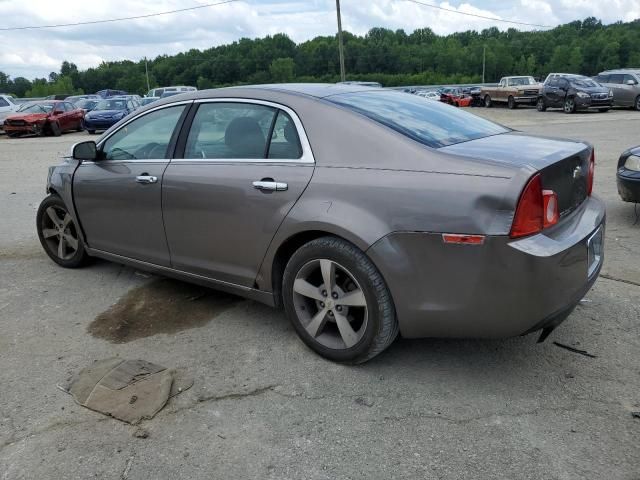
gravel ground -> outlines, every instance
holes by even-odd
[[[385,353],[362,367],[347,367],[325,361],[303,347],[281,312],[253,302],[177,282],[171,283],[129,268],[101,261],[81,270],[65,270],[54,265],[40,249],[34,229],[36,207],[44,195],[46,167],[87,134],[68,134],[61,137],[9,139],[0,135],[0,197],[4,205],[0,238],[0,479],[205,479],[216,478],[333,479],[351,478],[526,479],[640,479],[640,420],[631,414],[640,410],[640,228],[631,205],[619,201],[615,186],[616,159],[623,149],[640,143],[640,113],[629,111],[573,115],[523,108],[513,111],[497,108],[470,110],[517,129],[538,134],[585,139],[595,144],[597,159],[595,192],[607,202],[606,259],[602,277],[569,319],[544,344],[536,344],[536,335],[501,341],[441,340],[399,340]],[[69,396],[55,388],[72,373],[96,360],[111,357],[140,358],[176,369],[195,380],[193,388],[176,397],[153,419],[136,428],[77,406]],[[153,320],[142,324],[124,324],[122,319],[142,302]],[[553,340],[590,352],[594,359],[556,347]]]

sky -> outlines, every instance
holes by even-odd
[[[149,18],[102,24],[39,30],[0,31],[0,70],[13,77],[47,77],[50,71],[58,71],[63,60],[71,61],[81,69],[99,65],[102,61],[149,58],[162,54],[173,54],[194,48],[202,49],[231,42],[243,37],[253,38],[283,32],[296,42],[301,42],[319,35],[333,35],[336,30],[335,0],[240,0],[234,2],[191,11]],[[594,16],[607,23],[640,19],[640,0],[421,0],[448,9],[490,17],[552,26]],[[5,28],[90,21],[151,14],[216,2],[221,0],[111,0],[107,1],[49,0],[0,0],[0,29]],[[402,28],[408,33],[417,28],[428,27],[439,34],[491,27],[529,29],[534,27],[519,26],[454,13],[427,7],[407,0],[341,0],[343,29],[363,36],[371,27]]]

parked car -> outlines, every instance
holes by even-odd
[[[610,89],[602,86],[589,77],[578,75],[573,75],[553,78],[544,84],[537,102],[537,109],[542,112],[549,108],[562,108],[565,113],[573,113],[578,110],[583,110],[596,109],[601,112],[607,112],[613,104],[613,94]]]
[[[158,97],[145,97],[141,99],[141,106],[145,106],[158,100],[160,98]]]
[[[166,92],[173,92],[182,93],[192,91],[197,91],[197,87],[187,86],[171,86],[167,87],[161,87],[152,89],[147,92],[146,97],[162,97],[162,94]]]
[[[602,72],[593,79],[605,87],[612,89],[613,94],[613,105],[623,107],[633,107],[640,112],[640,68],[638,69],[621,69]]]
[[[97,104],[99,100],[100,99],[81,99],[73,103],[75,106],[83,110],[85,114],[94,109]]]
[[[568,77],[576,75],[577,74],[567,73],[549,73],[545,79],[543,83],[543,85],[547,84],[550,80],[559,78]]]
[[[44,98],[47,100],[64,100],[66,99],[71,95],[67,94],[54,94],[46,97]]]
[[[280,84],[201,91],[159,101],[154,107],[137,111],[95,142],[76,143],[69,159],[49,171],[47,193],[37,212],[37,232],[45,252],[62,267],[79,267],[91,255],[224,290],[283,308],[303,342],[321,355],[340,362],[363,362],[383,351],[400,332],[406,337],[509,337],[542,330],[541,340],[566,318],[595,281],[601,268],[605,211],[603,202],[591,194],[594,174],[594,148],[580,141],[552,139],[520,133],[466,112],[397,91],[330,84]]]
[[[116,99],[124,99],[131,100],[135,109],[140,108],[142,104],[141,105],[142,98],[138,95],[132,94],[134,95],[128,94],[127,95],[123,95],[111,97],[109,98]]]
[[[481,94],[485,107],[491,107],[495,103],[506,103],[509,109],[515,109],[519,104],[536,105],[541,89],[541,85],[531,76],[510,76],[502,78],[497,86],[493,87],[481,87]]]
[[[129,94],[126,91],[120,90],[105,89],[97,92],[95,94],[104,99],[105,98],[109,98],[113,96],[125,95]]]
[[[18,110],[19,106],[15,102],[12,96],[2,94],[0,97],[0,129],[2,129],[3,123],[7,116],[11,115]]]
[[[640,203],[640,145],[626,151],[621,155],[618,161],[617,175],[616,176],[618,193],[624,202]]]
[[[431,90],[433,91],[419,91],[415,93],[417,96],[425,98],[431,100],[435,100],[439,101],[441,96],[439,92],[435,91]]]
[[[160,98],[162,99],[173,96],[181,94],[186,92],[176,91],[165,91],[165,92],[161,94]]]
[[[66,131],[74,130],[81,131],[84,114],[82,110],[77,108],[71,103],[64,101],[46,101],[32,102],[23,106],[16,112],[12,115],[8,116],[4,121],[4,131],[11,137],[16,137],[24,134],[51,135],[57,136]]]
[[[90,112],[85,115],[84,122],[84,127],[90,134],[94,134],[99,130],[106,130],[129,114],[136,110],[136,107],[131,99],[123,98],[107,98],[99,101]]]
[[[463,93],[462,88],[458,87],[445,87],[440,92],[440,101],[444,103],[458,107],[467,107],[471,105],[472,97]]]

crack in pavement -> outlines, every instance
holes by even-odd
[[[627,284],[636,286],[640,286],[640,282],[636,282],[631,280],[624,279],[607,274],[600,273],[602,274],[598,275],[602,278],[608,279],[609,280]]]

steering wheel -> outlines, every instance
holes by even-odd
[[[136,151],[136,158],[143,159],[147,159],[164,158],[166,150],[166,146],[155,142],[152,142],[142,147]]]
[[[112,150],[108,152],[108,158],[112,160],[121,160],[136,159],[136,157],[130,153],[120,148],[116,148],[118,147],[112,149]]]

